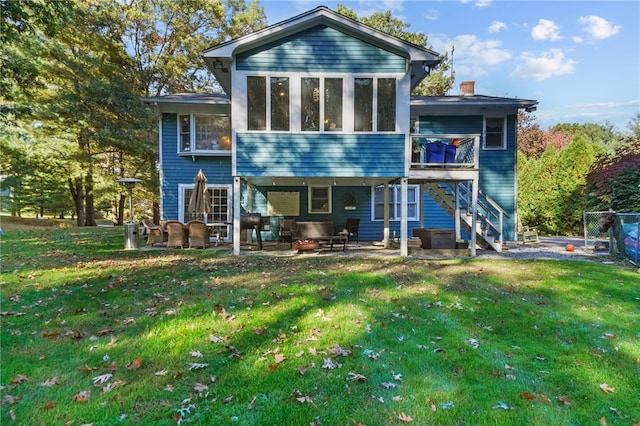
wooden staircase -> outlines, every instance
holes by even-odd
[[[477,214],[476,224],[472,223],[471,183],[465,182],[430,182],[422,185],[424,189],[436,203],[444,209],[456,222],[456,229],[463,227],[470,232],[474,231],[480,239],[479,244],[485,248],[489,247],[498,252],[503,252],[503,221],[508,215],[498,204],[482,191],[478,191]]]

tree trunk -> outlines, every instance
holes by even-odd
[[[122,226],[124,222],[124,212],[126,197],[126,196],[122,194],[120,195],[119,204],[119,210],[120,214],[118,218],[118,225]]]
[[[74,203],[76,215],[76,224],[81,227],[86,225],[85,224],[84,195],[82,183],[82,178],[78,177],[73,178],[68,178],[68,186]]]
[[[115,200],[111,200],[111,220],[113,225],[116,226],[120,224],[120,218],[118,213],[118,209]]]
[[[158,202],[157,201],[153,201],[152,207],[153,215],[153,222],[156,224],[160,224],[160,219],[161,221],[160,214],[160,207]]]
[[[85,178],[85,203],[86,209],[85,226],[97,226],[95,219],[94,199],[93,192],[93,177],[90,171]],[[90,164],[89,167],[93,167]]]

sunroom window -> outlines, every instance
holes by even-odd
[[[327,78],[323,79],[310,77],[301,79],[301,131],[320,131],[322,127],[326,131],[341,131],[343,128],[343,82],[341,78]],[[320,126],[321,116],[324,125]]]
[[[487,117],[485,120],[485,133],[484,148],[489,150],[504,149],[506,148],[505,127],[505,119],[501,117],[499,118],[495,118]]]
[[[376,129],[376,131],[395,131],[396,117],[396,79],[392,78],[356,78],[354,82],[354,130],[358,132],[370,132]]]
[[[397,185],[389,185],[389,202],[387,206],[389,213],[389,219],[393,221],[401,220],[401,186]],[[419,185],[409,185],[407,193],[408,199],[408,220],[419,220]],[[384,187],[376,187],[374,194],[374,213],[373,211],[374,220],[384,220]]]
[[[247,76],[247,106],[248,130],[259,130],[290,131],[290,86],[288,77],[274,76],[269,78],[269,83],[267,86],[267,77]],[[266,121],[268,116],[269,122]]]
[[[180,146],[180,152],[228,152],[231,150],[231,120],[229,115],[202,115],[190,114],[188,115],[180,115],[178,119]]]

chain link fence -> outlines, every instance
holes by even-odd
[[[599,212],[583,212],[583,218],[584,228],[585,250],[598,251],[603,251],[608,250],[611,254],[627,256],[638,265],[640,258],[640,213],[618,213],[611,211],[601,211]]]

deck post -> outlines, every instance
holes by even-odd
[[[389,248],[390,242],[389,244],[390,238],[389,240],[390,234],[390,221],[389,210],[387,207],[389,204],[389,185],[385,180],[383,190],[383,205],[385,206],[383,210],[383,217],[384,221],[383,230],[383,248]]]
[[[477,209],[478,196],[478,192],[479,178],[472,179],[472,198],[471,202],[472,214],[471,230],[470,234],[469,251],[469,256],[476,257],[476,247],[477,225],[478,214]]]
[[[241,211],[241,201],[240,203],[241,195],[241,180],[239,176],[235,176],[233,186],[233,255],[240,255],[241,235],[240,223]]]
[[[408,178],[405,177],[401,179],[401,210],[400,233],[400,255],[404,257],[408,256],[408,243],[407,239],[408,227]]]

